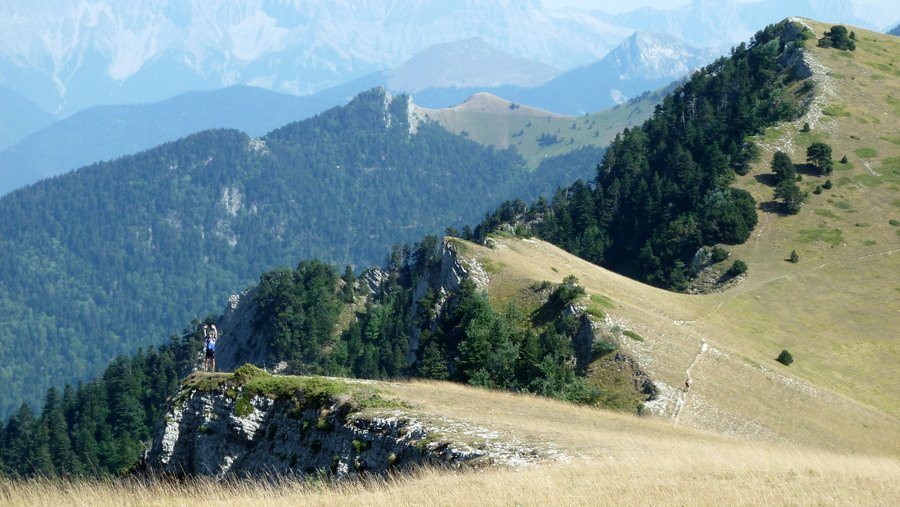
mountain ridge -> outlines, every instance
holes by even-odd
[[[570,68],[597,60],[635,29],[674,33],[697,45],[723,49],[750,36],[755,29],[793,14],[827,19],[840,13],[840,21],[866,25],[853,17],[847,1],[739,2],[696,3],[669,11],[642,9],[629,14],[613,15],[570,8],[559,10],[545,9],[540,2],[457,2],[452,5],[437,5],[415,0],[367,0],[363,2],[310,2],[294,4],[271,0],[245,0],[227,5],[213,5],[195,0],[183,5],[168,4],[162,9],[149,0],[133,0],[126,4],[80,0],[24,2],[10,0],[0,6],[0,28],[9,35],[0,43],[0,84],[15,89],[46,110],[63,115],[97,104],[143,103],[162,100],[188,90],[214,89],[239,83],[281,92],[308,95],[402,63],[430,45],[479,37],[500,50],[549,65]],[[302,72],[284,70],[283,61]]]
[[[18,141],[26,135],[38,130],[52,122],[52,116],[19,93],[0,85],[0,101],[4,114],[0,122],[0,151]]]
[[[494,88],[426,89],[413,94],[420,103],[434,108],[446,107],[448,102],[459,102],[461,96],[468,96],[475,92],[485,92],[500,96],[510,101],[561,114],[576,116],[596,112],[616,106],[647,92],[657,90],[686,77],[693,71],[715,59],[717,51],[695,48],[672,36],[642,32],[634,32],[622,40],[608,53],[598,61],[566,71],[538,86],[527,88],[506,85]]]
[[[478,499],[487,504],[502,498],[554,501],[577,492],[579,498],[599,499],[596,484],[617,478],[607,502],[621,501],[623,494],[646,502],[648,490],[663,502],[677,498],[687,504],[717,503],[724,498],[794,498],[876,504],[898,497],[900,402],[897,398],[897,339],[890,333],[900,325],[893,302],[900,249],[897,193],[900,180],[900,143],[895,137],[900,76],[891,65],[900,49],[896,39],[856,29],[857,48],[852,52],[814,45],[831,25],[793,18],[793,31],[783,38],[768,28],[755,38],[760,50],[774,58],[782,45],[795,44],[783,62],[800,65],[781,82],[800,98],[809,93],[805,111],[741,136],[760,146],[760,155],[747,160],[747,169],[726,179],[761,203],[748,242],[728,246],[724,256],[745,260],[749,270],[725,291],[701,295],[680,294],[654,288],[601,268],[529,235],[514,219],[524,203],[500,206],[497,213],[506,224],[482,245],[449,239],[464,258],[457,263],[487,279],[486,297],[459,286],[468,298],[455,307],[472,320],[440,318],[428,310],[453,307],[440,291],[419,290],[414,277],[424,275],[423,266],[437,262],[434,237],[416,244],[412,250],[394,249],[389,262],[413,275],[407,278],[382,271],[343,277],[314,261],[262,276],[266,321],[281,339],[297,338],[304,348],[287,347],[295,366],[304,364],[305,354],[345,357],[340,347],[306,347],[312,334],[291,332],[319,319],[304,310],[324,296],[352,301],[372,284],[394,290],[400,282],[417,286],[411,302],[383,301],[402,318],[438,324],[419,336],[424,351],[417,363],[436,375],[456,375],[485,387],[505,375],[517,376],[530,368],[509,368],[508,322],[546,322],[548,311],[517,313],[511,302],[557,309],[561,300],[593,317],[600,336],[628,356],[654,381],[654,398],[643,405],[654,417],[638,419],[526,396],[432,382],[386,382],[381,385],[414,408],[447,422],[449,406],[453,418],[490,423],[486,426],[513,432],[512,439],[547,442],[579,451],[577,462],[516,472],[486,471],[481,474],[431,474],[389,484],[387,490],[354,490],[396,502],[396,495],[448,498],[443,488],[435,492],[434,481],[463,493],[471,503],[472,491],[483,491],[483,477],[513,482]],[[361,304],[346,314],[334,311],[329,318],[353,331],[348,336],[361,361],[352,366],[366,369],[398,360],[403,348],[378,348],[383,354],[368,354],[366,347],[398,336],[382,310]],[[801,163],[791,165],[802,175],[796,182],[807,201],[796,214],[782,213],[773,196],[773,160],[779,151],[799,163],[812,145],[825,141],[847,156],[825,175]],[[438,344],[461,354],[449,372],[426,360]],[[199,320],[184,332],[195,355],[200,339]],[[378,106],[365,109],[387,129],[391,124]],[[778,350],[792,350],[795,361],[788,366],[777,359]],[[579,364],[574,351],[563,348],[571,363],[546,361],[546,365]],[[302,130],[295,125],[271,139],[288,139]],[[218,400],[233,398],[235,411],[242,393],[224,391]],[[317,490],[311,498],[332,503],[335,497]],[[526,346],[522,347],[537,361],[549,356]],[[573,489],[572,477],[584,477],[584,489]],[[318,413],[324,430],[331,413]],[[361,440],[352,450],[361,455],[366,445]],[[573,331],[564,318],[557,331]],[[689,82],[683,90],[694,91],[701,85]],[[586,369],[593,381],[602,372]],[[208,438],[199,427],[195,439]],[[614,150],[610,157],[632,155]],[[583,194],[584,183],[571,186]]]
[[[295,262],[296,257],[320,257],[343,264],[376,264],[395,243],[472,222],[502,199],[546,192],[585,168],[580,165],[525,172],[521,158],[511,151],[494,149],[451,134],[431,121],[410,125],[409,99],[391,97],[382,89],[363,94],[347,106],[334,108],[302,122],[294,122],[255,139],[235,130],[209,130],[133,155],[93,165],[13,191],[0,199],[3,262],[0,280],[3,362],[23,371],[4,379],[11,389],[41,390],[42,384],[86,377],[114,356],[150,344],[198,311],[211,311],[222,293],[239,291],[266,269]],[[14,355],[24,347],[42,356],[47,367],[58,354],[77,354],[49,376],[23,372],[31,367]],[[30,314],[43,324],[24,327],[18,315]],[[85,351],[81,338],[96,337],[103,344]],[[3,400],[7,412],[19,403],[10,397]],[[68,323],[44,334],[44,325]]]

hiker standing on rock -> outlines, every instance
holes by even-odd
[[[208,326],[204,323],[205,349],[205,355],[204,370],[210,371],[208,367],[211,361],[212,371],[216,370],[215,362],[215,347],[218,337],[218,330],[214,324]]]

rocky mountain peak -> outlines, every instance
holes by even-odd
[[[668,77],[678,77],[688,74],[693,68],[706,62],[708,58],[706,52],[692,46],[674,36],[643,31],[637,31],[612,50],[606,58],[611,68],[618,70],[621,79],[654,79]]]

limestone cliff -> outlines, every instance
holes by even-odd
[[[488,281],[486,273],[480,264],[473,258],[463,260],[453,239],[445,238],[441,245],[440,259],[430,273],[426,273],[417,280],[411,301],[411,313],[416,316],[420,310],[419,304],[430,287],[435,295],[434,306],[428,309],[430,314],[436,316],[440,315],[447,305],[454,305],[452,295],[459,291],[462,282],[466,279],[471,279],[479,289],[486,290]],[[410,331],[410,345],[407,359],[411,364],[415,359],[423,329],[414,324]],[[432,333],[436,331],[437,319],[433,318],[426,326]]]
[[[144,460],[151,472],[180,475],[230,476],[323,474],[340,478],[405,471],[423,466],[457,467],[496,464],[517,464],[535,460],[539,453],[530,448],[502,443],[476,448],[461,441],[448,441],[443,437],[449,430],[417,418],[411,406],[383,395],[375,382],[317,377],[283,377],[271,375],[246,364],[233,374],[195,373],[185,381],[183,389],[170,403],[164,421],[157,430],[151,449]],[[490,431],[477,427],[477,433],[482,436]]]

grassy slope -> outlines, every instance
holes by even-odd
[[[653,97],[620,105],[605,111],[577,117],[563,116],[522,105],[514,109],[510,108],[511,103],[501,98],[488,94],[477,94],[466,102],[452,108],[436,110],[420,108],[420,114],[437,121],[453,133],[467,132],[470,138],[480,143],[495,146],[502,149],[514,145],[531,168],[536,168],[544,158],[562,154],[585,145],[606,146],[618,132],[627,127],[640,124],[652,114],[656,101]],[[560,143],[542,148],[537,142],[538,137],[544,133],[555,135],[564,140]]]
[[[849,164],[838,164],[830,177],[835,186],[819,195],[811,194],[801,213],[794,218],[762,213],[761,224],[749,242],[733,251],[750,264],[750,279],[731,297],[729,312],[709,316],[709,325],[723,329],[723,343],[762,357],[773,356],[786,347],[799,359],[790,369],[817,384],[877,408],[895,420],[900,416],[899,373],[896,367],[900,358],[900,227],[889,224],[891,219],[900,220],[900,117],[900,67],[900,38],[858,30],[857,50],[852,53],[809,46],[810,53],[822,66],[815,77],[818,99],[806,117],[767,134],[768,147],[756,174],[766,171],[774,149],[786,150],[795,162],[804,162],[807,145],[817,140],[831,144],[836,161],[846,154]],[[771,189],[748,176],[741,183],[760,201],[771,199]],[[809,191],[826,179],[806,175],[800,186]],[[783,261],[794,248],[801,257],[796,266]],[[807,22],[818,36],[830,25]],[[813,132],[804,135],[798,131],[805,121],[810,123]]]
[[[503,239],[495,251],[472,246],[472,251],[499,268],[489,291],[501,304],[531,283],[545,279],[558,282],[567,274],[575,274],[592,294],[609,296],[616,305],[610,316],[647,339],[643,342],[625,339],[621,342],[653,377],[670,385],[669,402],[661,411],[676,423],[758,439],[793,442],[845,451],[900,454],[900,335],[900,278],[900,228],[888,222],[900,219],[900,140],[892,138],[900,131],[900,70],[893,70],[893,62],[900,62],[900,39],[857,30],[859,41],[855,54],[810,47],[811,55],[825,67],[817,77],[819,101],[806,117],[760,136],[766,152],[755,169],[737,182],[762,202],[772,200],[772,188],[758,182],[756,176],[767,172],[774,149],[787,149],[795,162],[803,162],[808,144],[816,139],[832,144],[836,160],[846,153],[851,164],[839,165],[831,177],[836,187],[810,197],[800,214],[788,217],[761,211],[760,224],[748,243],[731,249],[733,257],[746,260],[750,275],[740,285],[721,294],[686,296],[653,289],[588,264],[544,243]],[[792,352],[796,362],[788,369],[773,360],[784,347]],[[826,179],[806,175],[801,185],[809,191]],[[686,395],[678,390],[688,375],[695,385]],[[793,248],[801,255],[796,265],[785,260]],[[812,125],[811,134],[798,133],[804,121]],[[829,26],[810,23],[817,35]]]
[[[749,442],[687,428],[677,428],[665,421],[599,411],[547,399],[490,391],[437,382],[379,383],[378,388],[413,402],[418,416],[458,421],[492,429],[492,433],[556,450],[564,458],[520,469],[490,469],[461,473],[427,471],[410,478],[399,478],[367,484],[345,484],[327,488],[315,482],[306,486],[291,482],[280,485],[247,481],[223,484],[206,481],[112,484],[52,482],[0,483],[0,501],[12,505],[50,505],[77,504],[103,506],[212,504],[221,505],[602,505],[633,503],[657,505],[818,504],[861,505],[891,504],[900,498],[900,461],[896,458],[841,455],[805,447]]]
[[[829,70],[830,92],[808,117],[767,133],[764,159],[739,183],[762,201],[771,199],[771,190],[753,177],[766,172],[774,148],[788,149],[796,163],[803,160],[806,146],[814,137],[833,145],[836,159],[845,153],[853,166],[840,166],[832,177],[836,188],[811,197],[798,216],[786,217],[761,212],[760,224],[748,243],[729,250],[749,264],[749,278],[727,292],[702,296],[675,294],[648,287],[585,262],[541,241],[502,239],[494,250],[467,244],[464,255],[485,259],[491,279],[489,291],[499,307],[538,280],[560,281],[569,273],[577,276],[590,294],[610,298],[609,318],[645,337],[643,342],[623,338],[620,343],[658,381],[673,386],[660,418],[638,418],[527,396],[485,391],[444,383],[389,383],[381,387],[414,404],[418,416],[465,421],[531,442],[542,442],[570,460],[514,471],[502,469],[460,474],[432,472],[383,484],[329,488],[291,486],[273,487],[246,482],[231,486],[200,482],[178,485],[14,484],[0,484],[0,501],[16,505],[89,502],[93,505],[175,504],[209,502],[225,505],[255,504],[388,505],[522,504],[527,505],[628,503],[703,505],[787,503],[797,504],[890,505],[900,503],[900,355],[897,332],[900,327],[900,234],[887,220],[900,218],[900,189],[889,158],[900,156],[899,75],[891,63],[900,61],[900,40],[857,30],[859,49],[853,54],[809,48]],[[786,368],[773,360],[782,347],[792,350],[796,363]],[[688,394],[675,390],[689,374],[695,381]],[[801,255],[798,265],[783,261],[793,248]],[[814,128],[809,136],[797,132],[805,120]],[[818,179],[806,175],[802,184],[810,188]],[[810,23],[818,35],[828,26]]]

